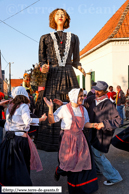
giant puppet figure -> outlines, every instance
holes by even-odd
[[[50,13],[49,18],[49,26],[57,31],[41,36],[39,46],[39,61],[41,68],[42,73],[46,74],[46,80],[40,88],[39,86],[39,94],[37,102],[36,112],[37,116],[41,116],[43,112],[48,112],[48,108],[43,100],[43,96],[53,100],[55,98],[59,99],[66,102],[67,95],[69,91],[73,88],[79,88],[79,86],[73,67],[79,69],[85,76],[85,72],[81,66],[80,62],[79,49],[79,41],[78,37],[70,32],[64,32],[65,29],[69,28],[70,21],[70,17],[67,12],[63,9],[57,9]],[[37,137],[35,140],[38,149],[42,149],[46,151],[58,151],[59,141],[60,127],[60,123],[49,124],[47,120],[40,125]],[[55,103],[54,107],[54,111],[59,107]]]

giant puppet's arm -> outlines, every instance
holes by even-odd
[[[80,70],[83,74],[85,77],[86,75],[86,74],[84,70],[81,65],[80,60],[80,56],[79,51],[80,53],[79,48],[79,43],[80,45],[78,36],[74,35],[74,40],[75,38],[74,42],[73,55],[73,61],[72,65],[76,68]]]
[[[41,68],[41,72],[44,73],[48,73],[49,69],[49,64],[46,63],[48,63],[47,60],[46,48],[45,41],[45,35],[41,36],[39,44],[39,61]]]
[[[39,62],[41,66],[44,64],[48,63],[47,62],[46,48],[45,41],[45,35],[44,35],[42,36],[41,36],[39,44]]]

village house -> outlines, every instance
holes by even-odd
[[[86,72],[87,73],[86,78],[78,71],[80,70],[75,70],[81,89],[85,87],[88,92],[91,88],[91,80],[96,81],[102,80],[107,82],[109,86],[110,85],[112,85],[116,90],[116,86],[119,85],[121,86],[124,92],[126,92],[126,91],[129,86],[129,0],[126,0],[126,1],[120,8],[109,20],[104,26],[87,45],[81,50],[80,55],[80,61],[82,65],[82,66]]]

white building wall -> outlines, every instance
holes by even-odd
[[[113,70],[113,86],[116,88],[117,85],[120,85],[123,91],[126,93],[128,86],[128,74],[129,58],[129,41],[115,41],[117,42],[113,42],[112,45],[113,51],[112,49],[113,57],[113,64],[112,62]]]
[[[83,67],[87,74],[89,72],[95,71],[95,81],[99,81],[100,80],[105,81],[110,85],[114,84],[113,83],[112,74],[112,43],[109,43],[100,48],[88,55],[81,59],[80,61]],[[77,70],[75,70],[75,71],[77,75],[81,75],[81,73]],[[86,90],[89,91],[90,89],[90,87],[88,87],[89,83],[85,84],[87,85]]]
[[[96,82],[100,80],[107,82],[108,84],[113,86],[115,91],[116,91],[116,86],[119,85],[120,85],[125,93],[128,87],[128,75],[129,55],[129,41],[112,41],[114,42],[110,42],[96,50],[90,54],[81,59],[80,62],[81,62],[83,67],[87,74],[89,72],[95,71],[95,80]],[[91,76],[87,75],[86,82],[86,90],[89,91],[90,89],[90,77]],[[75,70],[76,75],[80,75],[80,77],[82,77],[82,73],[77,70]],[[82,87],[81,83],[80,86],[81,87]]]

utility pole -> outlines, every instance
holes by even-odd
[[[1,63],[1,49],[0,52],[0,86],[2,90],[3,93],[3,80],[2,76]]]
[[[9,94],[11,94],[11,62],[9,62]],[[14,63],[13,61],[12,64]]]
[[[11,63],[9,61],[9,94],[11,94]]]

